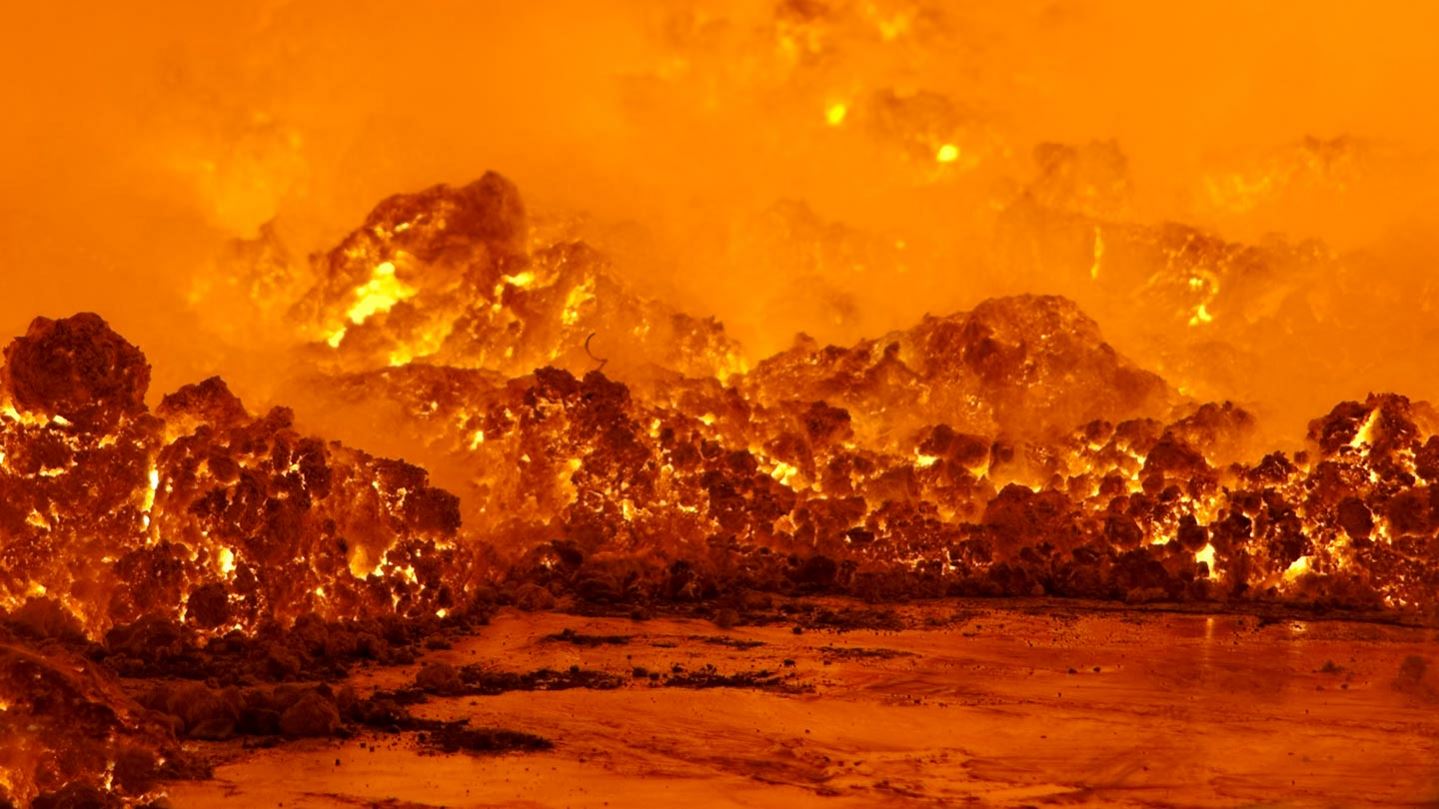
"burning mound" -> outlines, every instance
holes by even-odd
[[[766,403],[787,400],[822,400],[846,408],[870,426],[864,432],[881,442],[941,421],[968,432],[1000,433],[1014,437],[1047,436],[1100,417],[1115,420],[1166,413],[1175,398],[1157,375],[1141,370],[1118,355],[1101,337],[1098,325],[1069,300],[1052,296],[1020,296],[984,301],[971,312],[942,317],[927,317],[914,328],[844,349],[820,346],[803,337],[789,350],[763,361],[743,382],[748,397]]]
[[[414,616],[452,608],[464,587],[471,551],[457,546],[458,504],[454,496],[429,486],[425,470],[298,434],[284,408],[254,418],[217,378],[168,394],[153,414],[143,404],[150,370],[142,354],[93,314],[56,321],[40,318],[6,350],[0,402],[0,606],[12,610],[32,601],[54,602],[90,635],[147,616],[181,620],[211,631],[245,630],[312,611],[331,619],[392,612]]]
[[[1273,453],[1254,465],[1234,464],[1252,448],[1254,418],[1230,403],[1197,405],[1115,352],[1079,308],[1062,297],[1019,296],[985,301],[969,313],[927,318],[913,328],[843,349],[805,339],[747,372],[719,375],[649,354],[664,370],[635,373],[633,364],[594,372],[585,330],[565,330],[572,317],[565,307],[513,310],[511,298],[494,298],[493,314],[538,335],[558,366],[518,375],[512,358],[482,346],[412,362],[377,355],[308,376],[290,392],[303,411],[342,428],[352,444],[375,440],[417,459],[459,497],[466,529],[487,540],[509,581],[609,602],[690,599],[755,588],[784,591],[834,590],[874,597],[953,594],[1048,594],[1131,599],[1280,599],[1356,607],[1433,608],[1426,558],[1335,529],[1337,501],[1350,498],[1345,514],[1382,511],[1392,497],[1431,482],[1411,462],[1434,431],[1427,408],[1393,396],[1343,405],[1336,412],[1389,413],[1413,446],[1322,446],[1293,458]],[[429,235],[408,255],[414,278],[490,276],[497,254],[529,267],[549,248],[517,254],[518,210],[512,187],[491,175],[462,191],[443,188],[391,198],[318,265],[319,290],[335,278],[348,278],[331,297],[342,302],[362,299],[373,272],[391,259],[400,223],[430,223]],[[596,311],[624,312],[633,300],[620,287],[597,286]],[[507,333],[491,321],[482,345],[505,345]],[[404,303],[423,317],[427,300],[418,291]],[[456,205],[468,205],[464,226],[447,224]],[[598,259],[578,270],[587,285],[597,278]],[[628,322],[610,318],[586,327],[624,329]],[[1342,497],[1327,483],[1343,468]],[[378,260],[368,271],[344,262]],[[701,350],[704,367],[724,366]],[[1415,524],[1421,541],[1435,532]]]
[[[466,368],[488,368],[514,375],[542,366],[593,368],[597,360],[590,350],[589,336],[602,334],[603,351],[621,365],[634,368],[652,363],[708,377],[737,367],[736,348],[716,321],[692,318],[632,293],[611,271],[602,255],[580,242],[562,240],[529,248],[526,216],[517,190],[508,180],[492,173],[462,188],[440,185],[417,193],[395,195],[378,204],[361,227],[313,263],[313,285],[290,313],[308,336],[322,339],[333,350],[319,355],[324,363],[348,370],[399,365],[418,360]]]
[[[213,678],[221,668],[243,677],[288,677],[357,657],[389,658],[390,641],[404,643],[410,629],[374,623],[378,616],[425,628],[471,601],[477,548],[457,541],[459,515],[456,497],[429,485],[423,469],[298,434],[284,408],[254,418],[218,378],[168,394],[153,413],[144,404],[150,369],[142,354],[92,313],[56,321],[40,318],[5,350],[0,379],[0,617],[0,798],[38,806],[119,805],[118,795],[142,801],[156,778],[180,774],[174,734],[210,738],[223,727],[274,712],[277,732],[314,726],[289,717],[303,691],[245,694],[252,705],[226,720],[227,700],[197,687],[135,701],[114,674]],[[307,640],[293,650],[273,638],[323,638],[317,652]]]
[[[161,769],[176,735],[334,732],[342,720],[395,723],[396,712],[318,687],[255,686],[253,680],[317,675],[352,658],[403,659],[389,649],[499,600],[531,607],[577,602],[613,610],[709,601],[743,605],[749,592],[846,594],[878,599],[973,595],[1050,595],[1138,601],[1254,601],[1435,615],[1439,604],[1439,413],[1393,393],[1341,404],[1309,425],[1310,450],[1246,463],[1255,419],[1233,403],[1196,404],[1118,354],[1076,305],[1062,297],[1006,297],[845,349],[804,339],[745,373],[721,327],[634,296],[591,248],[575,243],[527,248],[521,204],[511,184],[491,174],[473,185],[389,198],[340,246],[317,260],[316,282],[291,310],[301,331],[330,335],[300,348],[311,369],[287,391],[296,406],[349,444],[305,434],[287,407],[253,416],[218,377],[185,387],[146,407],[150,368],[141,352],[92,314],[35,322],[5,350],[0,375],[0,611],[0,727],[9,798],[115,787],[135,798]],[[163,687],[130,697],[115,675],[209,678],[223,668],[230,686]],[[588,346],[593,334],[632,334],[632,349],[604,373]],[[84,744],[57,745],[50,730],[68,722],[86,727]],[[418,464],[375,457],[357,446],[402,453]]]
[[[165,723],[126,695],[108,670],[55,643],[39,643],[0,628],[0,807],[32,801],[34,806],[119,806],[111,791],[139,798],[151,792],[157,779],[180,775],[178,748]]]
[[[542,335],[543,353],[584,349],[587,331],[559,304],[529,308],[520,275],[541,259],[522,245],[523,207],[509,182],[491,174],[471,186],[392,197],[324,258],[302,322],[325,325],[374,291],[385,299],[354,325],[383,338],[385,352],[349,352],[350,328],[323,363],[290,393],[357,444],[371,441],[418,460],[420,467],[301,434],[286,408],[253,418],[218,378],[180,389],[151,412],[143,404],[149,368],[141,354],[92,315],[36,323],[6,351],[1,423],[0,599],[12,611],[32,600],[56,603],[88,633],[156,616],[216,635],[314,615],[326,620],[447,616],[493,586],[613,603],[687,600],[757,589],[785,592],[835,591],[875,597],[958,594],[1041,594],[1132,599],[1280,599],[1361,608],[1432,609],[1436,421],[1430,408],[1390,395],[1341,405],[1311,428],[1313,451],[1241,465],[1254,420],[1232,404],[1195,406],[1105,344],[1095,323],[1062,297],[1002,298],[846,349],[801,342],[743,374],[691,376],[699,366],[646,371],[626,384],[593,369],[581,377],[554,366],[515,376],[517,357],[491,351],[511,335]],[[480,343],[445,343],[420,361],[395,357],[400,322],[454,323],[488,310]],[[611,327],[638,299],[601,283],[594,310]],[[601,277],[599,260],[585,260],[572,280],[583,287]],[[494,282],[516,288],[481,307],[474,296]]]

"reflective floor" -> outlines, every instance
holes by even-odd
[[[1439,805],[1439,634],[1435,630],[1332,621],[1297,621],[1042,605],[997,609],[990,604],[933,604],[902,611],[910,630],[795,631],[792,623],[725,629],[701,620],[601,618],[505,612],[479,634],[404,669],[365,670],[351,677],[359,691],[407,685],[425,661],[483,662],[508,672],[576,666],[623,675],[621,687],[430,698],[416,714],[538,734],[555,743],[551,751],[484,756],[427,753],[411,734],[363,732],[352,739],[245,749],[238,741],[198,748],[224,759],[211,782],[175,784],[169,792],[174,806],[735,807],[986,805],[1230,806],[1252,804],[1290,806]],[[752,687],[675,687],[693,673],[720,676],[761,671],[775,674]]]

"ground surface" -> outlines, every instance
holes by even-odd
[[[356,737],[246,749],[238,741],[198,748],[223,760],[212,781],[172,785],[175,806],[351,807],[356,806],[541,807],[592,806],[776,807],[929,806],[968,802],[980,805],[1290,806],[1439,805],[1439,634],[1434,630],[1337,621],[1303,621],[1031,605],[1021,608],[944,604],[904,610],[909,630],[794,631],[791,623],[724,629],[700,620],[601,618],[505,612],[483,631],[421,661],[487,662],[513,673],[576,666],[622,676],[617,688],[509,692],[491,696],[429,697],[416,714],[538,734],[555,743],[549,751],[486,755],[430,753],[414,733],[363,732]],[[363,692],[412,684],[416,667],[359,671],[351,680]],[[691,688],[737,674],[750,675],[737,687]]]

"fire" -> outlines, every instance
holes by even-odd
[[[1310,571],[1310,561],[1308,556],[1301,556],[1288,566],[1283,573],[1283,578],[1288,582],[1293,582]]]
[[[1366,91],[1401,86],[1385,59],[1354,75],[1324,58],[1248,46],[1227,18],[1185,42],[1143,8],[1006,10],[924,2],[784,2],[723,7],[701,2],[653,11],[568,6],[533,35],[504,15],[380,23],[359,11],[344,20],[367,44],[297,48],[311,15],[282,4],[223,23],[263,42],[253,53],[219,29],[195,36],[179,13],[144,31],[66,22],[19,57],[41,57],[36,101],[17,100],[16,194],[0,220],[8,225],[7,324],[56,310],[107,309],[34,321],[3,350],[0,403],[0,805],[79,784],[141,803],[149,788],[126,783],[126,744],[163,756],[175,732],[125,688],[121,640],[137,634],[171,657],[340,625],[373,636],[459,626],[501,604],[641,614],[669,606],[822,594],[872,600],[1012,596],[1363,611],[1419,620],[1439,611],[1439,418],[1430,357],[1439,299],[1425,219],[1435,168],[1425,136],[1407,136],[1413,93]],[[1306,69],[1304,85],[1329,88],[1323,106],[1257,92],[1254,101],[1223,96],[1277,62]],[[1158,43],[1138,79],[1100,58],[1127,41]],[[107,48],[168,54],[112,79]],[[86,755],[52,756],[76,716]],[[85,128],[47,106],[65,102],[95,119]],[[473,163],[502,159],[527,188]],[[1306,135],[1373,119],[1373,133]],[[571,41],[560,24],[594,32],[597,45]],[[1219,40],[1233,51],[1191,76]],[[227,376],[185,384],[184,374],[213,367]],[[1348,34],[1326,11],[1313,29]],[[469,22],[501,46],[477,49]]]
[[[414,296],[417,290],[396,277],[396,267],[393,261],[386,260],[376,264],[367,281],[353,290],[353,304],[345,312],[345,318],[353,325],[362,325],[374,315],[388,312],[401,302]],[[331,348],[338,348],[346,337],[349,327],[342,325],[329,333],[325,340]],[[390,363],[397,366],[410,360],[410,355],[398,354],[399,359]],[[407,228],[401,229],[397,225],[396,232],[403,233]]]
[[[515,275],[505,275],[501,277],[501,281],[505,284],[521,288],[526,287],[534,283],[536,277],[533,271],[526,270]]]
[[[1380,409],[1376,407],[1368,413],[1348,444],[1350,448],[1367,452],[1373,443],[1375,431],[1380,415]]]
[[[1196,563],[1200,563],[1205,565],[1207,570],[1207,576],[1212,579],[1218,574],[1214,569],[1216,558],[1216,550],[1212,543],[1206,543],[1204,547],[1199,551],[1195,552],[1194,557]]]
[[[571,289],[566,296],[560,322],[566,326],[573,326],[580,322],[582,307],[594,299],[594,291],[592,286],[588,281],[584,284]]]
[[[350,322],[356,325],[362,324],[374,314],[387,312],[400,302],[413,296],[416,290],[395,277],[395,264],[390,261],[383,261],[376,266],[369,280],[354,291],[355,303],[346,311],[346,316]]]
[[[1102,264],[1104,253],[1104,246],[1102,229],[1099,225],[1095,225],[1094,230],[1093,253],[1093,260],[1090,269],[1090,276],[1091,280],[1098,280]]]
[[[608,525],[611,538],[584,548],[584,554],[667,554],[716,531],[791,554],[832,556],[912,572],[936,562],[949,578],[948,592],[967,592],[993,577],[1017,577],[1018,590],[1097,595],[1113,590],[1073,590],[1048,567],[1031,569],[1031,544],[1069,537],[1051,552],[1108,555],[1128,565],[1150,564],[1158,586],[1171,598],[1226,599],[1280,582],[1289,598],[1325,598],[1329,579],[1374,563],[1330,533],[1335,505],[1303,501],[1323,466],[1275,453],[1246,468],[1218,460],[1248,437],[1254,418],[1230,404],[1184,405],[1162,381],[1116,356],[1082,312],[1061,298],[1005,298],[843,350],[804,343],[751,367],[724,348],[697,374],[627,385],[614,381],[584,326],[615,312],[644,313],[646,307],[604,277],[603,262],[538,264],[551,248],[532,236],[527,250],[484,291],[484,311],[507,315],[524,294],[546,295],[541,319],[523,320],[520,333],[544,336],[523,350],[550,362],[579,348],[581,376],[549,368],[505,382],[433,360],[445,348],[399,331],[385,371],[360,371],[310,384],[324,410],[383,420],[430,467],[457,470],[446,478],[466,493],[460,508],[467,534],[522,570],[528,558],[549,553],[520,535],[567,533],[578,525]],[[1180,234],[1164,253],[1187,268],[1184,285],[1199,299],[1192,321],[1213,322],[1207,306],[1221,288],[1213,257],[1193,234]],[[1362,479],[1390,474],[1364,456],[1336,455],[1327,437],[1347,416],[1343,406],[1310,428],[1327,463],[1352,465]],[[1379,411],[1429,425],[1404,399],[1374,399],[1344,441],[1370,442]],[[348,561],[353,576],[391,574],[410,584],[417,568],[355,550]],[[392,199],[412,216],[430,204],[466,216],[448,188]],[[1401,577],[1373,579],[1374,599],[1414,602]],[[452,305],[420,284],[407,293],[421,318]],[[484,333],[473,332],[482,355],[505,366],[520,355],[513,344],[498,353]],[[1094,270],[1110,256],[1107,231],[1091,227]],[[424,255],[440,232],[411,228],[408,248]],[[940,515],[919,540],[911,533],[921,513]],[[657,321],[643,320],[625,331],[643,338]],[[1066,570],[1076,562],[1060,554],[1045,563]],[[1053,514],[1041,527],[1026,522],[1036,510]],[[445,276],[417,263],[415,278]],[[1300,554],[1289,552],[1295,536],[1309,536]],[[365,280],[338,295],[369,289]],[[489,328],[514,328],[504,316]],[[1409,432],[1417,442],[1433,425]],[[1372,535],[1391,530],[1381,518]],[[1395,448],[1402,460],[1418,449]]]

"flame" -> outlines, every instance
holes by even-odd
[[[526,270],[513,275],[503,275],[500,280],[505,284],[519,288],[524,288],[532,285],[535,281],[536,277],[533,271]]]
[[[396,278],[396,267],[392,261],[384,261],[376,265],[368,281],[355,290],[355,301],[346,313],[346,317],[352,324],[359,325],[365,323],[372,315],[387,312],[400,302],[414,296],[417,290]]]
[[[1091,280],[1098,280],[1104,254],[1104,244],[1102,230],[1097,224],[1094,228],[1093,253],[1093,260],[1090,269],[1090,276]]]
[[[7,266],[45,269],[6,274],[7,322],[60,307],[106,305],[149,354],[84,318],[36,322],[0,362],[0,609],[50,610],[95,642],[135,621],[180,622],[206,640],[294,622],[462,617],[482,592],[509,598],[525,585],[613,607],[761,588],[794,593],[1033,594],[1224,603],[1251,598],[1433,612],[1430,504],[1439,421],[1427,405],[1387,393],[1327,409],[1354,387],[1383,383],[1439,399],[1428,352],[1439,298],[1432,271],[1430,138],[1404,87],[1429,75],[1428,14],[1308,14],[1316,44],[1341,40],[1361,71],[1304,40],[1277,50],[1244,33],[1272,26],[1274,10],[1194,17],[1175,38],[1170,17],[1139,6],[1044,14],[972,4],[783,2],[646,9],[575,3],[554,14],[407,13],[403,37],[385,14],[349,8],[334,48],[303,48],[309,14],[263,6],[206,23],[194,14],[158,14],[148,27],[26,9],[13,53],[36,77],[13,102]],[[498,173],[459,187],[420,184],[481,173],[475,155],[500,155],[535,191],[527,201]],[[1326,93],[1228,93],[1291,66]],[[259,414],[215,380],[172,389],[195,367],[222,368]],[[0,803],[36,798],[30,774],[1,773]],[[1091,57],[1152,41],[1144,76],[1123,75],[1132,60]],[[111,57],[115,40],[132,56],[170,42],[205,44],[162,60]],[[474,22],[491,25],[503,47],[467,50]],[[392,192],[361,220],[350,222],[359,194]],[[88,783],[115,790],[114,766],[93,766]],[[1303,126],[1360,128],[1316,139]],[[1254,402],[1263,422],[1227,401]]]
[[[571,289],[567,294],[561,318],[561,324],[572,327],[580,321],[582,307],[595,300],[595,292],[592,284],[588,279],[584,284]]]
[[[1374,440],[1374,434],[1379,421],[1380,411],[1377,407],[1370,410],[1348,444],[1350,448],[1366,451],[1371,447]]]
[[[1286,582],[1293,582],[1311,570],[1310,561],[1309,556],[1301,556],[1288,566],[1283,573],[1283,577]]]
[[[151,467],[147,474],[148,483],[144,493],[141,509],[143,514],[142,519],[144,527],[148,529],[151,523],[150,515],[153,509],[160,480],[159,471],[156,467]]]
[[[1218,575],[1215,569],[1216,550],[1212,543],[1207,543],[1202,549],[1194,554],[1195,563],[1202,563],[1206,565],[1208,569],[1208,577],[1212,579]]]

